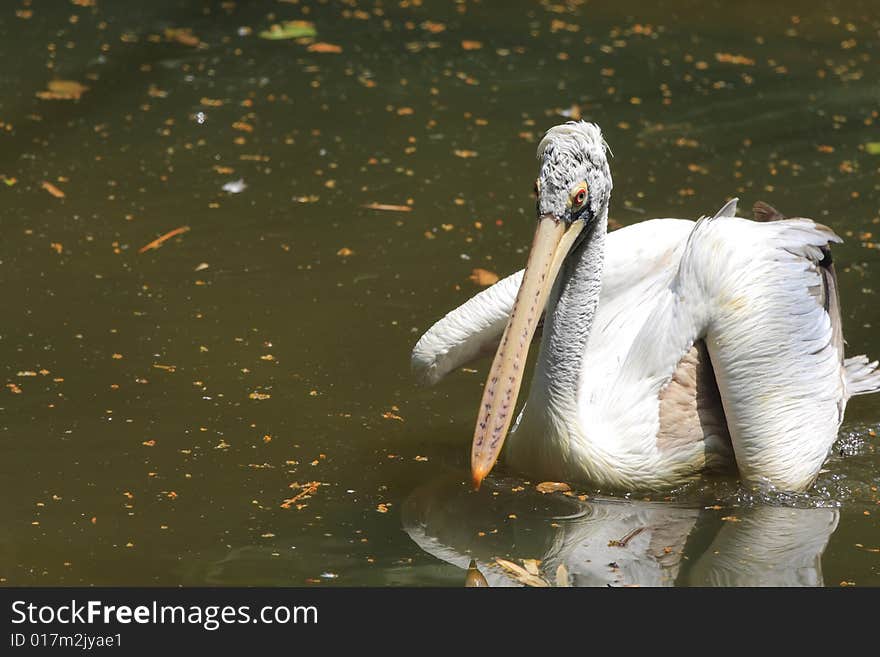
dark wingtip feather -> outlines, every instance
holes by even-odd
[[[764,222],[776,221],[785,219],[784,215],[772,206],[765,202],[761,201],[756,201],[752,209],[753,217],[755,221]]]

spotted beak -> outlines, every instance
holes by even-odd
[[[520,289],[487,378],[479,410],[472,447],[471,464],[473,486],[476,490],[493,467],[500,453],[512,419],[524,372],[528,351],[549,295],[563,262],[586,224],[581,219],[568,224],[552,215],[542,215],[539,220]]]

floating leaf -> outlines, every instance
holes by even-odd
[[[715,57],[716,61],[726,63],[741,65],[754,66],[755,64],[755,60],[746,56],[742,55],[728,53],[716,52]]]
[[[177,235],[182,234],[190,230],[189,226],[181,226],[163,235],[142,247],[138,251],[139,255],[149,250],[161,247],[164,242]]]
[[[373,203],[365,204],[362,207],[375,210],[399,212],[412,212],[412,206],[377,203]]]
[[[281,508],[288,509],[292,506],[296,506],[297,510],[303,506],[297,503],[303,500],[309,499],[318,489],[322,484],[322,482],[316,481],[311,481],[301,485],[297,482],[290,484],[290,488],[299,491],[292,497],[284,500],[280,505]]]
[[[865,144],[865,149],[868,154],[875,155],[880,155],[880,142],[869,142]]]
[[[165,30],[164,35],[166,40],[175,42],[192,47],[198,47],[201,43],[200,39],[192,33],[191,29],[187,28],[170,28]]]
[[[313,23],[308,21],[295,20],[293,21],[286,21],[280,24],[272,24],[268,30],[259,33],[260,38],[272,40],[278,40],[307,37],[313,37],[317,36],[317,32]]]
[[[48,90],[39,92],[36,94],[38,98],[49,100],[77,100],[90,88],[75,81],[63,80],[52,80],[47,85]]]
[[[487,286],[492,285],[499,280],[499,276],[495,272],[480,268],[474,268],[469,278],[476,284],[482,286]]]
[[[421,27],[431,33],[436,34],[442,32],[446,30],[446,26],[445,24],[428,20],[422,23]]]
[[[342,47],[339,45],[321,42],[315,43],[308,46],[307,50],[310,52],[325,53],[333,53],[335,54],[342,53]]]
[[[41,187],[51,194],[53,196],[57,198],[65,198],[65,193],[60,189],[51,183],[46,181],[41,182]]]
[[[536,490],[544,494],[556,492],[566,492],[571,490],[570,486],[563,482],[548,482],[539,483],[536,487]]]

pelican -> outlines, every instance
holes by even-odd
[[[812,485],[835,439],[850,397],[880,391],[880,370],[864,356],[844,358],[840,308],[829,244],[842,241],[832,230],[807,218],[782,219],[769,209],[769,222],[736,217],[736,198],[714,215],[697,220],[654,219],[607,233],[612,182],[605,143],[598,125],[585,122],[571,122],[551,128],[538,145],[537,226],[525,269],[505,278],[443,317],[420,338],[412,353],[413,370],[431,385],[453,370],[495,350],[480,404],[471,453],[472,478],[475,489],[493,467],[507,438],[506,462],[527,476],[629,490],[669,489],[708,472],[735,469],[746,484],[800,492]],[[540,324],[543,328],[529,395],[508,437],[530,346]]]

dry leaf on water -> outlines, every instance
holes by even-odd
[[[422,23],[421,26],[424,29],[433,34],[437,34],[446,30],[446,26],[445,24],[428,20]]]
[[[56,198],[65,198],[65,193],[60,189],[51,183],[47,181],[43,181],[40,186]]]
[[[543,482],[536,485],[536,490],[544,494],[556,492],[566,492],[571,490],[570,486],[563,482]]]
[[[335,54],[342,53],[342,47],[338,45],[321,42],[310,44],[307,49],[309,52],[326,53],[331,53]]]
[[[181,226],[163,235],[142,247],[138,251],[139,255],[149,250],[158,248],[167,240],[177,235],[182,234],[190,230],[189,226]]]
[[[495,272],[480,268],[474,268],[469,278],[476,284],[482,286],[487,286],[492,285],[499,280],[499,276]]]
[[[63,80],[52,80],[47,85],[48,90],[39,92],[35,95],[40,99],[53,100],[77,100],[90,88],[75,81]]]
[[[412,212],[412,206],[377,203],[375,202],[362,205],[362,207],[375,210],[399,212]]]
[[[263,39],[274,40],[279,40],[306,37],[315,37],[317,34],[314,24],[308,21],[295,20],[271,25],[269,30],[263,31],[259,33],[259,37]]]
[[[164,35],[166,40],[175,42],[192,47],[198,47],[201,43],[200,39],[192,33],[191,29],[187,28],[170,28],[165,30]]]
[[[290,485],[290,488],[298,491],[293,497],[286,499],[281,503],[280,507],[284,509],[289,509],[292,505],[297,505],[297,509],[301,507],[297,503],[310,497],[314,494],[322,483],[318,481],[312,481],[304,484],[300,484],[296,482]]]

